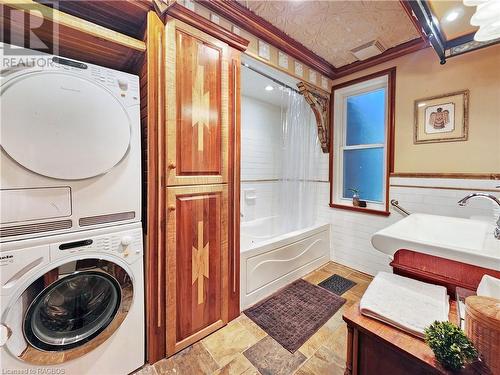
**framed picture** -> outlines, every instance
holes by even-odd
[[[414,144],[442,142],[465,141],[468,139],[468,120],[469,90],[463,90],[455,92],[437,96],[416,100],[414,106]]]

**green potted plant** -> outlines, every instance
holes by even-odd
[[[359,207],[360,195],[359,197],[360,190],[355,188],[349,188],[347,189],[353,193],[352,197],[353,205],[353,206],[358,207]]]
[[[445,368],[454,371],[460,370],[464,365],[471,362],[478,357],[478,353],[469,339],[461,329],[452,323],[444,321],[442,322],[436,321],[424,330],[425,341],[433,351],[436,358]]]

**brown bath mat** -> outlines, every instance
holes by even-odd
[[[304,280],[299,279],[243,312],[286,349],[292,353],[298,349],[324,324],[331,318],[347,300]]]

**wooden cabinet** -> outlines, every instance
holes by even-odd
[[[239,242],[234,240],[239,234],[239,200],[234,202],[239,191],[239,169],[234,166],[239,164],[239,51],[227,43],[213,36],[213,29],[203,31],[176,18],[167,17],[165,32],[165,60],[166,144],[164,177],[166,188],[166,353],[171,355],[227,324],[229,319],[239,315]]]
[[[143,136],[146,144],[144,166],[147,183],[145,207],[146,255],[147,358],[150,364],[175,353],[220,328],[239,315],[239,218],[240,54],[249,45],[247,40],[174,2],[167,5],[162,1],[155,13],[149,12],[145,37],[147,52],[143,57],[141,89]]]
[[[230,48],[227,44],[180,21],[172,19],[167,22],[166,29],[167,46],[166,51],[166,63],[167,67],[166,80],[168,144],[167,149],[167,185],[174,185],[228,183],[228,166],[229,78],[229,64]]]
[[[167,188],[168,213],[167,218],[167,339],[167,349],[169,353],[176,352],[226,324],[228,319],[228,260],[227,215],[228,209],[227,184]]]
[[[394,255],[393,261],[389,264],[393,267],[393,273],[406,277],[409,277],[414,279],[433,284],[445,286],[451,299],[456,299],[456,288],[459,287],[475,291],[484,275],[489,275],[496,278],[500,278],[500,270],[490,269],[431,255],[420,253],[412,250],[400,249]]]

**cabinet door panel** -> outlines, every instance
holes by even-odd
[[[170,350],[177,351],[209,333],[219,328],[227,322],[227,275],[228,271],[227,244],[227,185],[205,185],[200,186],[168,188],[168,240],[167,255],[168,271],[167,342]]]
[[[227,45],[181,22],[175,20],[167,23],[167,88],[168,164],[168,185],[185,185],[223,183],[227,182],[228,114],[228,55],[229,49]]]

